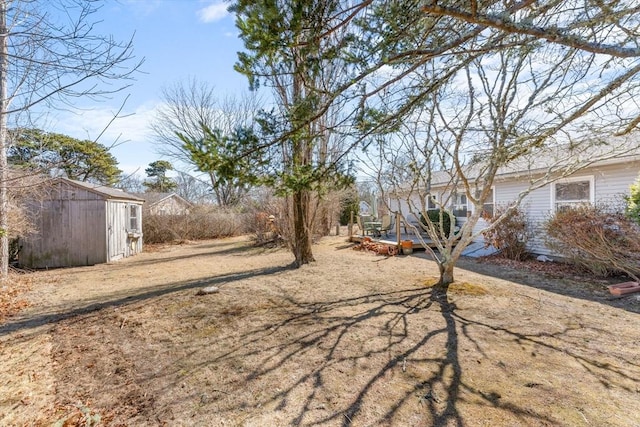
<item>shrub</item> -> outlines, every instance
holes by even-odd
[[[359,201],[357,193],[349,193],[342,201],[342,206],[339,219],[340,225],[348,225],[351,218],[351,213],[353,212],[355,218],[359,213]]]
[[[245,204],[244,227],[247,233],[251,233],[255,242],[257,245],[274,244],[281,244],[285,238],[286,232],[286,216],[284,210],[285,205],[283,199],[274,196],[271,189],[262,188],[255,194],[250,203]]]
[[[214,206],[197,206],[187,215],[152,215],[145,212],[143,216],[143,234],[145,243],[165,243],[186,240],[202,240],[233,236],[245,233],[243,215],[232,209],[221,208]]]
[[[621,213],[608,212],[604,207],[584,206],[557,212],[545,223],[545,230],[548,236],[546,242],[547,246],[570,261],[596,274],[604,276],[609,274],[622,272],[637,280],[640,275],[640,226]]]
[[[452,221],[455,225],[455,219],[450,211],[445,210],[441,209],[433,209],[426,212],[428,218],[430,222],[434,224],[435,229],[438,236],[442,236],[442,229],[444,232],[444,237],[448,238],[450,234]],[[428,224],[422,212],[420,215],[420,224],[424,230],[428,230]]]
[[[483,215],[483,219],[492,225],[488,230],[482,233],[485,241],[485,247],[493,246],[500,251],[499,256],[509,259],[519,261],[525,260],[529,255],[526,248],[531,234],[528,220],[525,212],[519,207],[515,207],[505,216],[508,206],[496,206],[493,215]]]
[[[626,210],[625,212],[627,217],[636,223],[640,225],[640,175],[630,187],[630,195],[625,197],[626,205]]]
[[[276,215],[261,211],[255,211],[245,215],[245,226],[248,232],[252,234],[256,244],[259,245],[263,245],[267,243],[275,243],[281,240],[281,235],[278,217]]]

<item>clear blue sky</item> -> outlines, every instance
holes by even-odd
[[[134,54],[139,59],[144,58],[144,63],[132,86],[106,102],[80,101],[83,111],[73,113],[65,112],[53,113],[49,119],[50,125],[45,128],[80,138],[95,139],[128,94],[129,97],[123,112],[132,116],[116,120],[99,140],[103,145],[110,146],[119,138],[124,142],[111,150],[119,162],[119,167],[129,174],[139,168],[139,173],[143,176],[145,167],[151,162],[160,158],[148,128],[149,123],[160,100],[162,87],[193,77],[213,85],[221,96],[232,93],[240,93],[249,89],[246,78],[232,70],[239,51],[243,48],[234,24],[234,17],[226,12],[228,4],[218,0],[112,0],[107,2],[94,18],[104,21],[98,26],[100,34],[111,34],[117,40],[127,40],[134,35]]]

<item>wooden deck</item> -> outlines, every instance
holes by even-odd
[[[362,242],[365,237],[370,237],[373,241],[391,246],[400,246],[401,241],[411,240],[413,243],[413,249],[425,250],[427,246],[432,247],[436,247],[432,240],[423,235],[421,240],[415,234],[406,232],[411,229],[402,221],[399,213],[396,213],[393,228],[386,233],[383,233],[379,236],[375,236],[370,232],[366,233],[355,225],[353,213],[349,226],[349,230],[353,230],[354,226],[358,231],[357,233],[352,233],[349,239],[353,242]]]
[[[413,249],[425,250],[425,247],[415,235],[403,234],[405,233],[400,234],[400,240],[395,233],[389,233],[385,236],[384,232],[381,236],[377,237],[372,235],[352,234],[350,237],[350,241],[359,243],[363,241],[365,237],[369,237],[373,241],[391,246],[398,246],[400,241],[407,240],[411,240],[413,243]],[[435,244],[432,243],[430,239],[423,237],[425,244],[431,247],[435,247]]]

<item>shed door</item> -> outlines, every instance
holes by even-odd
[[[108,202],[107,205],[108,217],[107,224],[107,234],[109,261],[113,261],[125,257],[126,235],[126,203]]]

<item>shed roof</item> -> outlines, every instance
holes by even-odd
[[[77,187],[82,188],[95,193],[99,194],[103,196],[107,199],[121,199],[139,201],[144,201],[144,199],[132,194],[124,192],[123,190],[118,189],[93,183],[74,180],[66,178],[57,178],[57,181],[61,182],[65,182]]]

